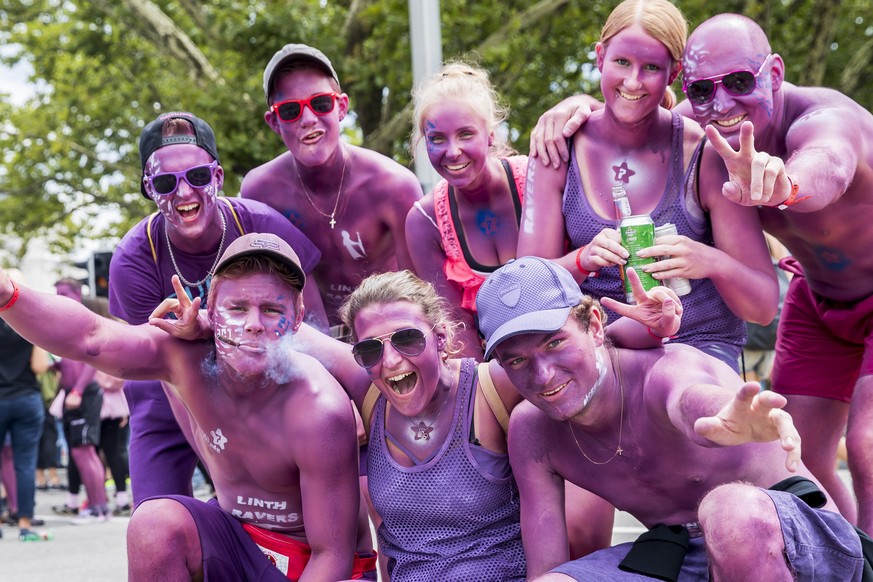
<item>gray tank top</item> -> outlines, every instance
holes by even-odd
[[[703,213],[694,195],[696,168],[704,141],[695,150],[694,161],[683,175],[683,118],[674,112],[671,165],[664,192],[651,216],[656,226],[669,222],[677,225],[678,234],[714,247],[711,224],[708,216]],[[743,321],[733,313],[720,296],[713,282],[708,278],[691,281],[692,291],[681,299],[684,310],[681,327],[676,341],[700,347],[713,343],[724,343],[741,347],[745,344],[746,329]],[[617,228],[619,221],[602,219],[590,205],[583,190],[580,170],[576,157],[572,155],[563,197],[563,210],[566,230],[574,248],[578,248],[588,243],[605,228]],[[600,269],[599,277],[589,277],[581,285],[582,291],[598,299],[605,296],[625,302],[624,290],[617,265]],[[610,310],[606,310],[611,322],[620,317]]]
[[[385,439],[385,399],[381,395],[375,407],[368,458],[370,495],[377,511],[383,520],[378,532],[380,550],[389,558],[388,567],[392,580],[431,582],[435,580],[458,581],[521,581],[525,579],[526,566],[520,532],[518,491],[509,470],[507,456],[488,451],[469,442],[472,411],[471,401],[477,382],[474,359],[463,359],[461,367],[451,432],[437,452],[427,462],[411,467],[403,467],[392,458]],[[489,468],[476,459],[487,453],[503,466],[496,478],[493,465]]]

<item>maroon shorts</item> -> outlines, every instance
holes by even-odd
[[[779,262],[787,270],[795,272],[786,296],[778,328],[775,360],[772,377],[772,389],[780,394],[813,396],[850,402],[855,384],[860,376],[873,374],[873,296],[852,303],[831,301],[814,294],[793,260]]]

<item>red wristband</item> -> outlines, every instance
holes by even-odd
[[[7,303],[0,308],[0,312],[6,311],[12,307],[16,302],[18,298],[20,293],[20,289],[12,279],[9,279],[12,284],[13,288],[13,292],[11,297]]]
[[[578,249],[575,255],[575,264],[580,273],[585,277],[591,276],[591,272],[584,268],[581,262],[581,255],[587,246],[586,244]]]
[[[790,176],[785,175],[791,185],[791,191],[789,197],[781,204],[776,207],[779,209],[784,210],[793,205],[812,197],[809,195],[798,197],[799,185],[794,183]]]
[[[651,328],[647,327],[646,329],[650,336],[662,342],[662,343],[666,343],[673,339],[675,339],[679,336],[672,335],[674,336],[669,336],[665,337],[659,336],[654,333]]]

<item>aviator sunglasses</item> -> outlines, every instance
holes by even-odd
[[[711,101],[714,97],[719,82],[729,94],[736,96],[743,96],[751,94],[757,87],[756,80],[773,54],[768,54],[755,74],[746,70],[741,70],[692,81],[683,80],[683,91],[694,105],[702,105]]]
[[[193,167],[177,172],[164,172],[149,176],[145,176],[143,179],[148,182],[156,193],[160,195],[169,195],[175,193],[178,187],[182,178],[193,188],[201,188],[207,185],[212,181],[215,169],[218,167],[218,161],[216,160],[207,165]]]
[[[294,99],[290,99],[273,104],[270,108],[276,114],[282,122],[289,123],[298,120],[302,115],[304,107],[308,106],[313,113],[318,116],[323,116],[333,111],[338,94],[334,92],[313,95],[307,99],[300,100]]]
[[[426,347],[426,336],[432,332],[435,326],[426,332],[416,328],[405,328],[380,336],[359,341],[352,347],[352,352],[357,363],[364,368],[370,368],[379,363],[383,354],[383,345],[386,340],[390,341],[395,350],[401,354],[409,357],[420,355]]]

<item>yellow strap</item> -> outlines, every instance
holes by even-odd
[[[369,437],[370,425],[374,408],[380,394],[379,389],[373,384],[371,384],[365,396],[362,406],[361,415],[365,432]]]
[[[156,249],[152,233],[152,225],[155,218],[159,212],[155,212],[150,215],[147,222],[147,235],[153,259],[156,265],[157,263]],[[222,196],[217,198],[223,201],[228,206],[240,235],[246,234],[245,230],[242,226],[238,216],[234,207],[228,198]]]
[[[217,199],[224,201],[227,205],[230,210],[232,215],[238,231],[241,236],[247,234],[242,226],[237,214],[233,205],[227,197],[221,196]]]
[[[479,383],[483,394],[490,408],[505,434],[508,434],[509,413],[504,403],[500,397],[495,387],[490,374],[488,363],[480,363],[478,366]]]
[[[155,212],[150,215],[147,222],[147,235],[154,263],[157,265],[157,261],[156,250],[152,233],[152,224],[155,217],[157,216],[158,212]]]

